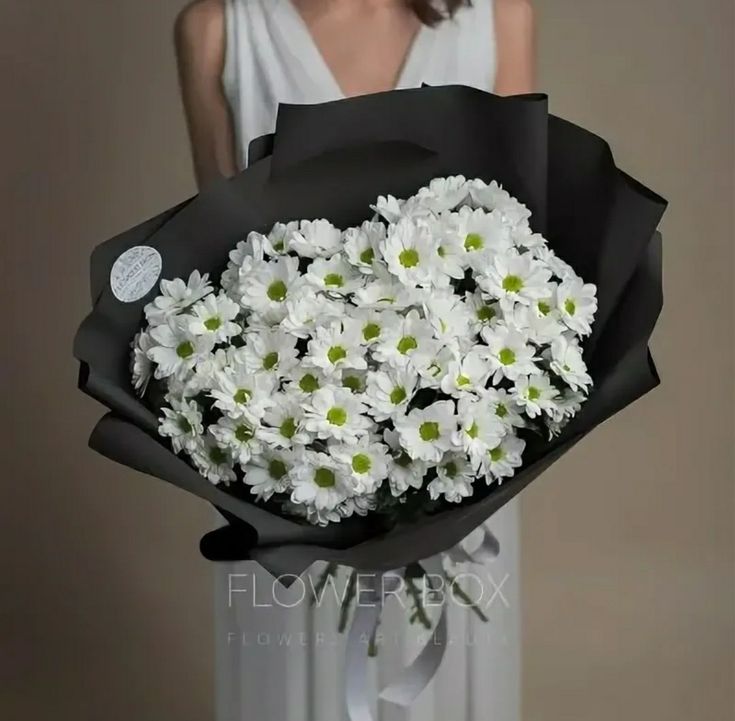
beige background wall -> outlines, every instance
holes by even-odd
[[[86,436],[101,410],[74,390],[76,368],[69,354],[74,327],[87,308],[86,267],[89,250],[100,240],[178,201],[192,190],[184,129],[179,110],[169,36],[179,0],[5,2],[0,5],[0,192],[4,303],[3,334],[3,458],[0,520],[0,717],[15,721],[117,719],[201,721],[212,717],[211,575],[195,544],[211,518],[206,507],[173,489],[114,466],[85,449]],[[523,568],[525,641],[524,719],[538,721],[645,719],[649,721],[725,721],[735,716],[735,563],[733,529],[733,106],[733,3],[727,0],[538,0],[543,88],[552,95],[552,109],[610,138],[620,163],[672,201],[664,224],[667,306],[653,346],[665,386],[603,427],[524,495]]]

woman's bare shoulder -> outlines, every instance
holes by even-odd
[[[520,30],[532,27],[534,20],[534,8],[531,0],[494,0],[496,21],[501,25],[508,28],[514,28]]]
[[[225,11],[224,0],[194,0],[178,13],[175,24],[175,39],[178,50],[185,52],[204,52],[208,55],[212,53],[221,51],[224,41]]]

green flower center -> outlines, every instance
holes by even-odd
[[[324,277],[324,282],[327,287],[335,287],[340,288],[344,286],[344,279],[342,275],[335,273],[329,273]]]
[[[465,250],[470,252],[475,251],[481,250],[484,246],[484,241],[481,235],[477,233],[469,233],[466,237],[464,243]]]
[[[281,424],[279,429],[280,435],[289,440],[296,434],[297,426],[296,422],[294,418],[286,418]]]
[[[275,242],[277,243],[272,244],[273,250],[278,253],[280,253],[284,251],[285,245],[283,240],[279,241]]]
[[[513,275],[507,275],[503,280],[502,285],[503,289],[507,292],[518,293],[523,289],[524,285],[523,280],[519,276]]]
[[[184,416],[180,416],[178,420],[178,426],[181,432],[185,434],[188,434],[192,432],[193,428],[190,422]]]
[[[445,472],[448,477],[454,479],[458,473],[458,469],[456,463],[452,462],[448,462],[444,467]]]
[[[495,309],[490,306],[486,305],[479,308],[476,313],[476,317],[480,322],[487,323],[491,321],[495,318],[496,314]]]
[[[458,387],[463,387],[471,384],[471,379],[465,375],[459,375],[456,382]]]
[[[498,403],[495,412],[497,417],[502,418],[506,417],[508,414],[508,410],[505,404],[501,403]]]
[[[235,431],[235,437],[239,443],[246,443],[250,441],[254,436],[253,430],[245,425],[239,425]]]
[[[422,440],[426,442],[430,442],[438,440],[440,436],[439,424],[436,422],[428,421],[421,424],[419,428],[419,434]]]
[[[212,332],[217,330],[221,327],[222,323],[221,319],[218,317],[213,317],[204,321],[204,326],[207,330]]]
[[[575,315],[576,311],[576,304],[574,300],[570,298],[566,300],[564,305],[566,312],[570,315]]]
[[[213,446],[209,452],[209,457],[212,463],[217,465],[221,465],[227,462],[228,458],[227,453],[223,450],[217,446]]]
[[[446,250],[443,246],[439,246],[437,249],[437,254],[442,258],[444,258],[446,254]]]
[[[529,400],[534,401],[538,400],[542,394],[538,388],[531,386],[529,386],[527,392],[527,396]]]
[[[178,356],[183,359],[187,359],[194,354],[194,348],[193,344],[189,341],[185,341],[177,345],[176,352]]]
[[[403,336],[399,341],[397,345],[397,349],[401,354],[406,355],[412,351],[417,349],[418,345],[416,339],[411,336]]]
[[[277,280],[270,284],[267,290],[267,295],[270,300],[274,302],[283,302],[287,296],[287,288],[285,284],[282,280]]]
[[[390,402],[394,405],[398,405],[404,402],[407,397],[407,393],[404,387],[398,386],[391,391],[390,396]]]
[[[312,393],[319,389],[320,385],[318,379],[314,375],[310,374],[306,374],[300,379],[299,386],[302,391],[306,393]]]
[[[409,248],[403,250],[399,255],[399,261],[402,266],[406,268],[411,268],[415,267],[419,264],[420,258],[418,253],[414,248]]]
[[[498,356],[501,364],[506,366],[513,365],[516,361],[516,355],[514,351],[508,348],[503,348],[500,352]]]
[[[487,452],[493,462],[498,462],[504,458],[504,452],[501,446],[499,446]]]
[[[287,467],[283,461],[276,459],[270,461],[268,468],[268,472],[270,476],[273,480],[278,480],[285,476],[288,470]]]
[[[337,426],[342,426],[346,423],[347,419],[347,413],[344,408],[338,407],[333,407],[328,410],[326,418],[328,422],[332,425]]]
[[[334,487],[336,484],[336,477],[333,471],[327,468],[318,468],[315,473],[314,480],[317,486],[325,489]]]
[[[279,361],[279,354],[276,352],[270,352],[264,357],[263,362],[263,368],[268,371],[273,370]]]
[[[243,405],[248,403],[251,397],[251,392],[247,389],[238,389],[233,396],[235,403]]]
[[[379,337],[381,333],[381,328],[378,324],[374,323],[369,323],[364,326],[363,331],[363,337],[365,341],[370,341],[375,339]]]
[[[356,376],[345,376],[342,380],[342,385],[350,390],[354,393],[362,392],[363,388],[361,377]]]
[[[369,456],[365,454],[356,454],[352,460],[352,468],[355,473],[362,474],[368,473],[372,467],[372,462]]]
[[[333,346],[329,348],[327,354],[328,360],[335,366],[339,361],[343,360],[347,357],[347,353],[345,349],[341,346]]]
[[[371,265],[374,261],[374,250],[371,248],[367,248],[360,254],[359,258],[361,262],[367,265]]]
[[[547,316],[551,311],[551,306],[548,302],[542,301],[537,302],[537,307],[542,316]]]
[[[466,433],[470,438],[475,439],[479,436],[479,428],[477,423],[475,420],[469,429],[466,429]]]

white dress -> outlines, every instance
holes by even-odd
[[[335,601],[315,609],[308,603],[298,603],[304,587],[297,584],[287,593],[279,592],[274,605],[271,576],[251,562],[216,564],[215,569],[216,721],[346,721],[342,679],[344,638],[336,632],[339,612]],[[383,704],[375,708],[376,721],[520,721],[520,627],[518,505],[511,502],[487,524],[501,543],[501,554],[490,566],[483,605],[493,598],[487,610],[491,622],[484,624],[469,610],[453,604],[449,605],[450,643],[441,672],[409,712]],[[279,102],[303,104],[329,101],[345,97],[291,0],[226,0],[226,56],[223,83],[232,111],[240,163],[244,168],[249,141],[273,130]],[[420,29],[402,69],[397,88],[459,83],[489,90],[493,89],[496,63],[492,0],[474,0],[473,7],[460,10],[453,21]],[[399,666],[411,660],[423,633],[407,624],[401,608],[389,606],[382,624],[383,646],[371,670],[373,685],[386,685]]]

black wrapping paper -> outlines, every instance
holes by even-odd
[[[449,549],[502,507],[596,426],[656,386],[659,380],[647,345],[662,306],[661,239],[656,229],[667,204],[663,199],[617,168],[608,145],[600,138],[568,122],[548,115],[546,96],[530,95],[505,98],[460,86],[398,91],[313,106],[281,106],[274,135],[257,140],[250,149],[251,167],[234,178],[216,183],[202,194],[99,246],[91,256],[92,310],[78,331],[73,351],[81,366],[80,388],[110,409],[90,438],[91,447],[111,459],[171,483],[216,505],[230,523],[202,539],[202,552],[211,559],[252,558],[275,574],[298,574],[316,560],[330,560],[368,570],[392,570]],[[229,251],[252,230],[266,232],[276,221],[325,217],[339,227],[360,224],[377,195],[409,196],[434,177],[456,174],[497,181],[532,210],[531,225],[584,279],[597,285],[599,309],[592,336],[585,345],[585,358],[595,384],[588,401],[558,439],[528,445],[522,470],[499,486],[477,488],[475,496],[459,506],[389,529],[379,519],[354,517],[322,529],[275,515],[249,499],[212,485],[157,437],[157,417],[133,393],[129,370],[130,342],[143,323],[143,308],[157,293],[157,288],[135,303],[121,303],[111,292],[108,274],[117,256],[135,245],[150,245],[162,255],[162,278],[186,276],[194,269],[216,275],[224,269]]]

